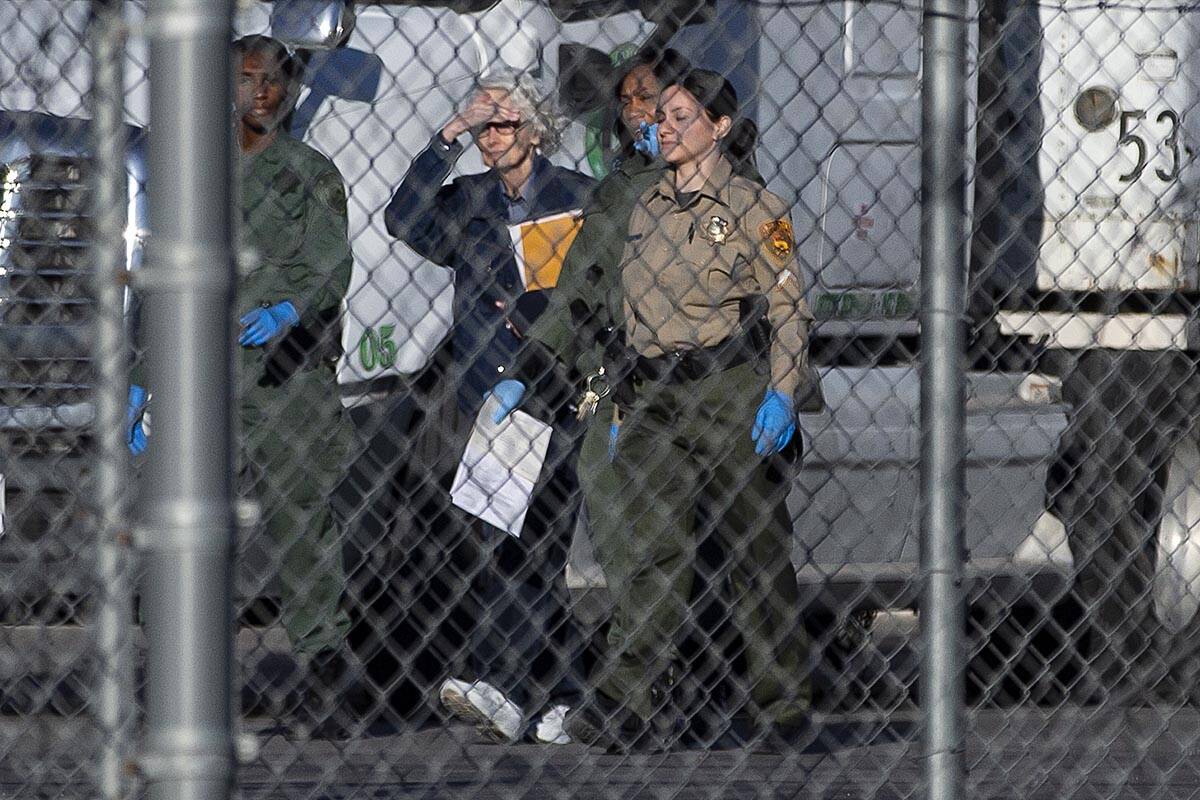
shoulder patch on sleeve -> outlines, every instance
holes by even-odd
[[[325,173],[318,177],[313,188],[313,193],[318,200],[331,210],[340,215],[347,215],[347,201],[345,191],[339,174],[331,171]]]
[[[764,252],[780,265],[785,264],[792,258],[794,251],[794,236],[790,221],[785,218],[776,218],[760,224],[758,232]]]

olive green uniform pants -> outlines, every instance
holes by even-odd
[[[261,508],[261,529],[273,557],[278,558],[276,575],[281,597],[281,619],[296,653],[310,657],[324,649],[340,647],[349,631],[350,619],[339,603],[344,584],[340,530],[330,505],[333,492],[344,473],[349,446],[349,429],[331,382],[331,370],[319,369],[295,374],[284,386],[275,388],[254,387],[243,393],[241,407],[242,438],[241,493],[256,500]]]
[[[791,524],[785,502],[789,485],[772,475],[763,457],[756,455],[750,433],[755,415],[767,382],[748,364],[675,386],[643,385],[636,405],[623,417],[614,457],[610,462],[608,422],[612,419],[612,402],[603,402],[583,444],[578,469],[597,555],[616,605],[608,634],[606,662],[599,673],[598,689],[643,719],[650,719],[655,710],[651,687],[667,670],[691,617],[690,602],[698,545],[703,535],[719,536],[727,561],[727,601],[747,659],[747,688],[757,714],[767,721],[787,725],[800,723],[808,712],[811,691],[807,671],[807,640],[801,620],[796,579],[790,558]],[[710,531],[697,529],[697,510],[703,507]]]

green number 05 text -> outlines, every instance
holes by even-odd
[[[396,343],[391,340],[396,325],[380,325],[377,333],[374,328],[367,328],[363,333],[358,344],[358,352],[361,366],[363,370],[370,371],[379,368],[389,368],[395,364],[398,350]]]

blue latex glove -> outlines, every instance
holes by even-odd
[[[658,139],[658,124],[650,124],[643,122],[639,124],[639,135],[634,138],[634,147],[636,151],[644,153],[655,159],[660,153],[660,147]]]
[[[493,422],[499,424],[514,410],[518,407],[524,395],[526,388],[522,382],[511,379],[506,379],[497,384],[488,394],[495,394],[499,401],[499,408],[493,413]]]
[[[256,308],[241,317],[239,321],[243,327],[237,343],[244,347],[259,347],[280,335],[299,322],[299,315],[293,304],[289,301],[282,302],[265,308]]]
[[[145,451],[148,445],[147,436],[143,427],[142,417],[150,397],[143,387],[135,384],[130,386],[128,398],[126,434],[127,443],[132,454],[138,455]]]
[[[612,423],[610,427],[608,449],[608,459],[610,463],[614,461],[616,456],[619,430],[619,423]]]
[[[768,389],[757,411],[751,437],[756,442],[756,454],[763,456],[777,453],[787,445],[795,433],[796,425],[796,416],[793,402],[790,397],[774,389]]]

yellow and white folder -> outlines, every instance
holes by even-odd
[[[575,209],[508,226],[522,280],[527,291],[553,288],[557,283],[565,257],[582,224],[582,209]]]

